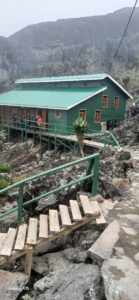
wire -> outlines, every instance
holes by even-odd
[[[114,62],[117,56],[122,43],[126,33],[129,25],[131,21],[133,15],[138,2],[138,0],[136,0],[132,11],[127,24],[121,39],[117,49],[115,53],[112,61],[110,71],[112,69]]]

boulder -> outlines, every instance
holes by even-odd
[[[23,291],[28,290],[28,289],[25,285],[27,284],[28,280],[29,279],[27,275],[17,272],[16,273],[0,270],[0,300],[15,300],[19,294]]]
[[[126,191],[129,187],[129,179],[121,178],[115,178],[112,180],[112,184],[121,191]]]
[[[116,154],[116,159],[119,160],[127,160],[131,158],[131,153],[128,151],[122,150]]]
[[[121,258],[111,258],[104,262],[102,266],[102,274],[104,282],[104,285],[106,297],[107,300],[135,300],[139,299],[139,286],[138,282],[139,274],[139,270],[131,259],[123,255]]]
[[[102,194],[104,198],[111,198],[111,199],[115,197],[119,197],[121,196],[121,192],[111,181],[106,179],[105,177],[101,177],[100,180],[100,188],[101,194]]]
[[[84,299],[90,299],[96,300],[100,299],[101,288],[99,284],[100,280],[100,275],[98,266],[90,264],[79,263],[73,264],[64,256],[62,252],[58,252],[56,253],[47,254],[48,263],[49,267],[49,274],[38,281],[34,285],[34,299],[40,300],[45,299],[50,300],[55,299],[59,300]],[[98,285],[100,290],[98,292]]]

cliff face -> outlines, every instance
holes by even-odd
[[[60,20],[53,22],[47,22],[29,26],[17,32],[8,38],[0,37],[0,80],[6,76],[11,83],[16,78],[27,76],[48,76],[55,75],[78,74],[100,72],[109,72],[113,56],[131,13],[131,8],[125,8],[114,13],[102,16],[87,17],[74,19]],[[115,64],[115,69],[122,70],[133,69],[138,68],[139,64],[139,8],[137,8],[135,12]]]

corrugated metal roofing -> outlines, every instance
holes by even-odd
[[[108,74],[89,74],[85,75],[79,75],[67,76],[53,77],[49,77],[33,78],[25,78],[14,81],[17,83],[34,83],[57,82],[65,82],[76,81],[97,80],[102,80],[108,76]]]
[[[37,83],[48,83],[65,82],[73,82],[86,81],[90,81],[103,80],[107,78],[109,78],[114,84],[120,88],[122,92],[128,96],[129,98],[133,99],[133,98],[118,82],[113,78],[109,75],[105,73],[103,75],[103,73],[101,74],[95,74],[77,75],[69,76],[53,77],[49,77],[35,78],[21,79],[14,81],[18,84],[22,84]]]
[[[0,105],[17,106],[32,107],[36,107],[54,109],[60,109],[67,110],[86,100],[107,89],[106,87],[93,87],[89,88],[47,88],[39,90],[34,89],[34,90],[30,89],[26,90],[17,90],[4,93],[0,95]]]

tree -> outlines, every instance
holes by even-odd
[[[6,140],[6,132],[4,130],[0,130],[0,150],[2,151],[4,147],[4,143]]]
[[[83,144],[84,135],[85,131],[88,127],[88,124],[86,120],[81,117],[78,117],[73,123],[73,127],[75,131],[77,138],[77,139],[79,143],[80,153],[82,157],[84,157]]]
[[[124,86],[126,89],[128,85],[130,80],[130,76],[126,75],[127,76],[123,77],[122,81],[123,81]]]

